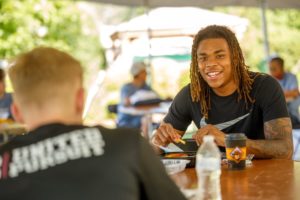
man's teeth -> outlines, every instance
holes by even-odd
[[[221,73],[219,72],[210,72],[206,74],[210,77],[214,77],[218,75],[219,74]]]

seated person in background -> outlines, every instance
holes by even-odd
[[[278,82],[269,75],[251,72],[245,63],[242,51],[235,35],[228,27],[213,25],[200,30],[196,35],[193,41],[191,67],[190,71],[191,83],[186,86],[178,93],[173,101],[168,113],[152,138],[151,142],[155,144],[164,146],[172,142],[176,142],[185,132],[189,124],[193,121],[199,130],[192,137],[201,145],[204,135],[213,135],[218,146],[224,151],[225,141],[226,134],[242,132],[248,137],[246,142],[247,148],[247,153],[254,154],[256,158],[278,158],[291,159],[293,154],[292,131],[291,122],[287,110],[283,93]]]
[[[141,199],[184,199],[182,194],[168,176],[161,162],[156,156],[148,143],[136,129],[107,129],[101,126],[89,127],[82,125],[82,113],[84,105],[84,94],[81,64],[69,55],[53,48],[39,47],[27,53],[18,56],[9,70],[9,75],[14,89],[12,110],[16,120],[25,123],[29,130],[28,134],[16,137],[0,147],[0,199],[49,199],[53,200],[64,199],[80,200],[87,199],[105,199],[109,200],[120,199],[124,200]]]
[[[6,91],[5,78],[5,73],[4,69],[0,68],[0,119],[4,120],[9,119],[13,119],[11,112],[10,107],[12,103],[12,97],[11,93],[7,93]]]
[[[277,79],[283,89],[287,104],[288,109],[292,122],[293,125],[300,125],[300,118],[299,114],[300,98],[297,78],[294,74],[287,72],[284,71],[284,60],[280,57],[274,57],[270,59],[269,64],[269,68],[271,75]]]
[[[134,104],[139,102],[137,101],[140,97],[147,96],[151,99],[157,99],[157,95],[154,93],[149,85],[147,85],[146,80],[147,76],[146,67],[145,63],[141,62],[135,62],[131,67],[130,72],[133,77],[133,78],[132,82],[125,84],[121,89],[121,99],[120,104],[118,109],[118,113],[117,126],[120,127],[141,128],[141,122],[142,116],[140,115],[135,115],[124,113],[121,108],[136,105]]]

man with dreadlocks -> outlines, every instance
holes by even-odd
[[[254,73],[249,71],[249,67],[245,65],[243,54],[234,33],[226,27],[222,26],[213,25],[200,30],[195,37],[192,48],[192,59],[190,69],[190,73],[191,83],[184,87],[176,96],[172,104],[168,113],[152,138],[152,143],[158,145],[165,146],[171,142],[175,142],[182,137],[188,126],[193,121],[199,130],[192,136],[200,146],[204,135],[213,135],[218,146],[223,150],[225,145],[225,135],[236,132],[242,132],[246,134],[247,138],[247,153],[252,153],[258,158],[282,158],[291,159],[293,153],[292,134],[291,122],[287,110],[283,93],[277,81],[267,74]]]

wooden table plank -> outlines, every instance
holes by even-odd
[[[296,162],[291,160],[286,160],[272,159],[270,160],[254,160],[252,165],[246,167],[246,169],[238,171],[234,171],[228,170],[226,166],[222,166],[221,181],[222,200],[233,200],[237,199],[242,200],[254,200],[266,199],[279,200],[283,199],[288,200],[300,199],[300,162]],[[189,168],[182,172],[171,176],[171,177],[180,188],[192,189],[197,187],[197,176],[194,168]]]

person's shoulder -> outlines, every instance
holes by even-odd
[[[134,85],[130,82],[128,83],[126,83],[122,85],[122,89],[128,88],[132,88],[133,86]]]
[[[11,98],[12,98],[12,93],[8,92],[6,92],[5,95],[6,95]]]
[[[186,84],[188,85],[183,86],[177,94],[175,98],[175,99],[179,100],[177,99],[182,99],[186,100],[188,96],[189,98],[191,95],[190,88],[190,84]]]
[[[279,83],[275,78],[268,74],[264,73],[257,72],[257,73],[252,74],[253,82],[252,88],[252,92],[250,92],[256,96],[256,92],[257,93],[265,95],[267,94],[266,91],[271,92],[271,91],[275,91],[281,88]]]
[[[9,139],[7,143],[0,145],[0,152],[3,152],[3,150],[10,150],[31,145],[33,145],[33,146],[38,143],[46,140],[50,141],[54,141],[58,139],[58,138],[62,138],[66,139],[65,135],[71,135],[79,130],[89,128],[81,125],[67,125],[59,123],[49,123],[36,127],[35,129],[31,130],[25,134],[19,135],[17,135]]]
[[[8,93],[6,92],[1,100],[4,101],[12,101],[12,93]]]
[[[124,142],[131,141],[130,143],[139,140],[137,139],[141,136],[141,132],[139,129],[122,127],[116,128],[109,128],[101,126],[96,126],[100,131],[101,133],[107,140],[112,141],[122,141]]]
[[[12,93],[6,93],[8,99],[10,100],[14,99],[12,97]]]
[[[296,78],[296,75],[290,72],[285,72],[285,74],[284,74],[286,79],[291,79],[294,78],[292,79]]]
[[[251,72],[251,75],[249,76],[252,76],[254,81],[254,84],[261,84],[263,82],[269,82],[274,83],[272,82],[277,82],[277,80],[275,78],[268,74],[259,72]]]
[[[275,78],[268,74],[264,73],[257,73],[254,78],[254,82],[253,82],[251,94],[255,97],[256,101],[259,102],[265,101],[265,98],[268,98],[278,95],[282,89],[279,83]]]
[[[142,88],[148,90],[152,90],[151,86],[146,83],[145,83]]]
[[[97,128],[102,132],[106,134],[121,134],[125,132],[130,132],[134,134],[139,132],[140,131],[139,129],[131,128],[122,127],[114,128],[110,128],[100,125],[96,125],[98,126],[93,126]]]
[[[190,93],[190,83],[188,83],[188,84],[182,87],[180,91],[181,92],[186,93]]]
[[[188,89],[189,90],[190,89],[190,85],[192,84],[189,83],[187,84],[182,88],[184,89]]]
[[[177,101],[180,99],[186,99],[187,96],[190,96],[190,84],[186,84],[188,85],[183,86],[177,94],[174,100]]]
[[[137,149],[141,148],[143,137],[142,137],[140,129],[128,128],[111,128],[99,127],[100,132],[102,136],[105,146],[106,151],[111,153],[114,152],[118,154],[120,154],[116,152],[121,152],[125,155],[132,155],[136,154],[137,150]]]

